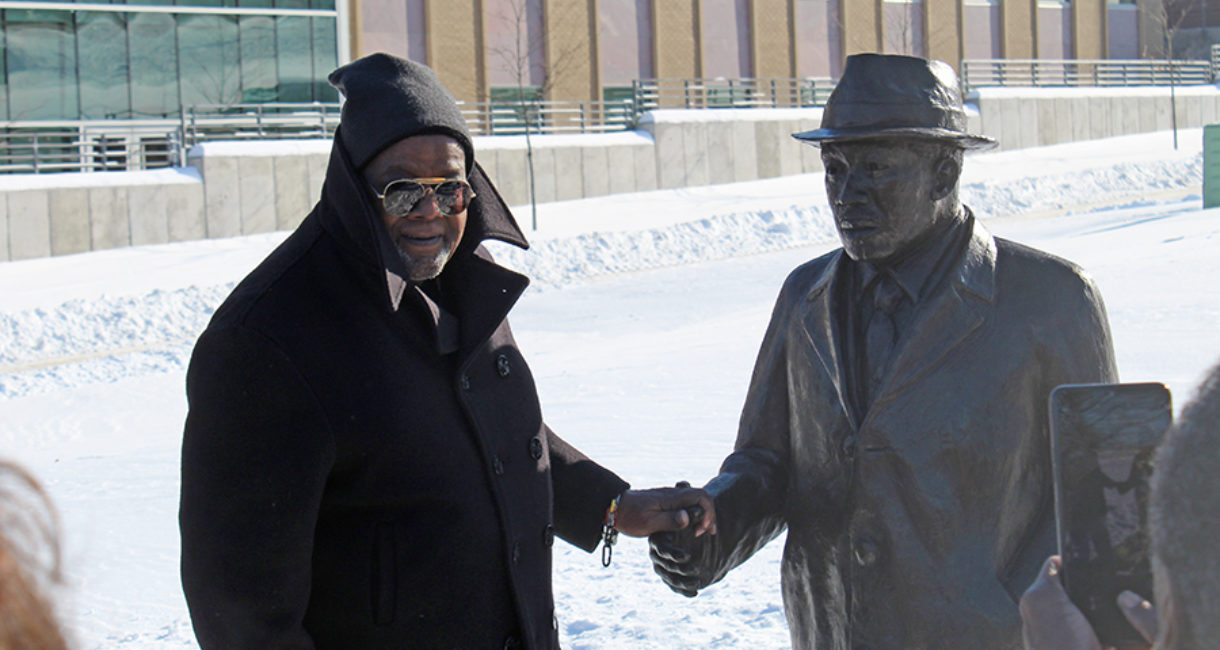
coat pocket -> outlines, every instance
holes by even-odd
[[[396,604],[397,570],[395,556],[395,546],[394,524],[390,522],[378,522],[375,527],[371,566],[371,600],[374,622],[378,625],[388,625],[394,622]]]

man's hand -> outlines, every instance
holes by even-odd
[[[1094,631],[1083,614],[1069,599],[1059,577],[1062,562],[1058,556],[1051,556],[1044,564],[1038,577],[1023,595],[1020,602],[1025,650],[1102,650],[1101,645]],[[1151,644],[1157,633],[1156,611],[1149,602],[1131,591],[1125,591],[1118,597],[1117,605],[1135,629]],[[1151,646],[1128,646],[1122,650],[1140,650]]]
[[[641,537],[660,532],[681,530],[694,523],[694,536],[698,537],[706,533],[716,534],[716,517],[712,499],[704,490],[685,486],[642,490],[628,490],[621,495],[615,517],[615,529],[628,536]]]
[[[1019,603],[1022,620],[1023,639],[1026,650],[1101,650],[1101,645],[1094,631],[1083,614],[1069,599],[1059,577],[1061,562],[1057,555],[1047,559],[1034,583],[1024,592]]]

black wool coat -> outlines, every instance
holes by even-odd
[[[480,198],[472,205],[461,246],[437,282],[460,326],[456,350],[443,355],[435,305],[418,288],[394,281],[384,261],[389,239],[343,149],[335,144],[321,201],[296,231],[239,285],[216,313],[195,347],[187,378],[189,409],[183,442],[180,517],[183,585],[198,640],[203,648],[557,648],[551,584],[551,546],[556,535],[588,551],[596,548],[605,508],[628,485],[556,436],[543,422],[533,379],[504,318],[529,281],[493,263],[478,242],[490,236],[525,245],[498,195],[477,166],[470,177]]]
[[[849,405],[846,380],[853,357],[843,344],[841,286],[849,260],[841,248],[792,271],[780,293],[759,354],[741,418],[735,449],[707,488],[714,495],[719,533],[701,538],[695,562],[702,585],[713,583],[787,528],[782,570],[783,595],[793,648],[827,650],[1020,649],[1021,625],[1017,601],[1055,545],[1048,411],[1048,395],[1059,384],[1117,381],[1117,373],[1104,305],[1092,281],[1070,262],[992,235],[975,220],[966,250],[935,291],[921,299],[867,410],[859,415]]]

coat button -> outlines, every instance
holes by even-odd
[[[498,456],[493,456],[492,462],[493,470],[496,475],[504,475],[504,468],[503,464],[501,460]]]
[[[539,460],[542,458],[543,450],[542,441],[537,437],[533,437],[529,443],[529,449],[531,457],[535,460]]]
[[[854,547],[854,553],[857,564],[862,567],[867,567],[873,565],[877,560],[877,547],[875,543],[870,540],[858,540]]]
[[[518,542],[514,542],[511,553],[511,559],[514,564],[518,563],[520,556],[520,545]]]
[[[857,443],[855,435],[849,435],[842,441],[842,451],[844,455],[849,458],[853,457],[855,453]]]
[[[508,377],[511,371],[510,363],[508,357],[502,354],[496,358],[496,368],[500,377]]]
[[[467,375],[463,374],[460,378],[459,382],[462,389],[468,391],[470,390],[471,386],[469,378]]]
[[[544,530],[544,537],[543,535],[544,546],[548,548],[552,547],[554,543],[555,531],[553,524],[547,524]]]

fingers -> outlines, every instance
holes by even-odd
[[[706,533],[712,535],[716,535],[718,531],[717,526],[716,512],[713,499],[704,490],[698,490],[701,496],[698,501],[697,507],[702,509],[702,515],[696,522],[695,536],[698,537]]]
[[[695,536],[715,531],[714,505],[710,496],[704,490],[687,487],[646,489],[642,490],[628,490],[619,498],[616,528],[625,535],[639,537],[659,532],[681,530],[696,522]],[[695,517],[695,508],[702,512],[702,517]]]
[[[1153,643],[1158,633],[1159,627],[1156,610],[1152,603],[1134,592],[1128,590],[1121,593],[1117,599],[1118,606],[1126,618],[1148,643]]]
[[[674,546],[658,545],[654,542],[650,550],[650,557],[653,562],[654,571],[658,574],[664,583],[674,591],[688,597],[696,597],[699,587],[699,577],[693,567],[689,564],[690,554]]]
[[[1022,619],[1022,632],[1026,647],[1047,650],[1100,650],[1101,646],[1087,620],[1077,607],[1070,601],[1060,579],[1061,564],[1059,556],[1051,556],[1043,565],[1036,580],[1020,598],[1019,607]]]

